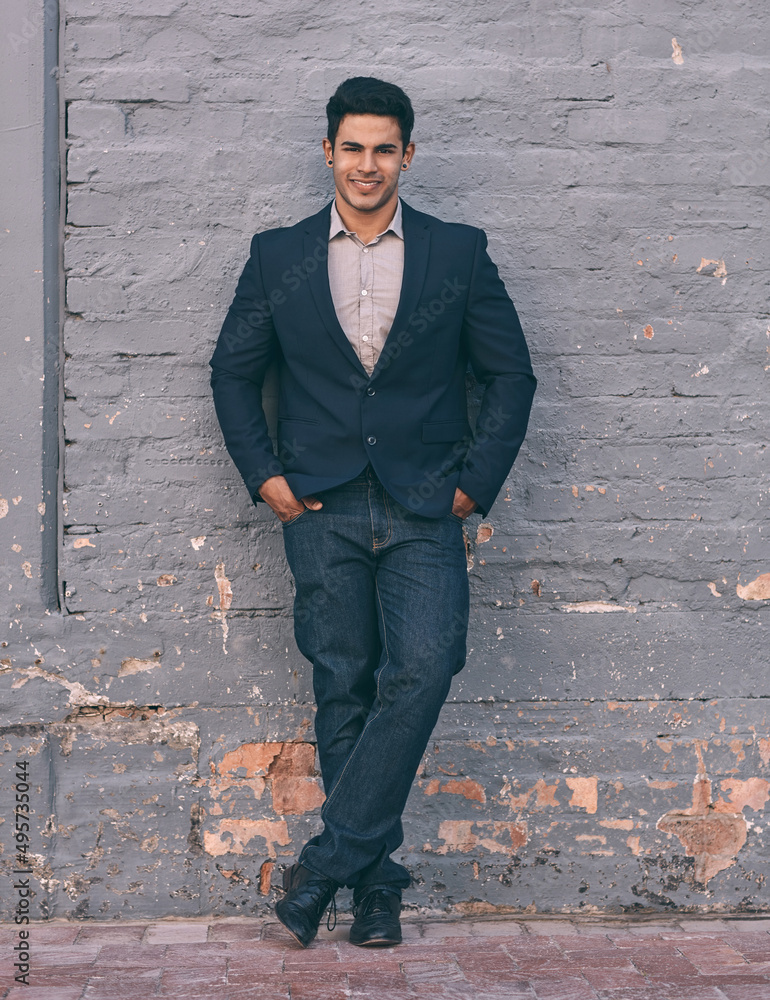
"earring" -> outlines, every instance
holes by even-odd
[[[407,169],[407,163],[402,163],[402,169],[405,170]]]
[[[333,163],[332,159],[328,159],[327,162],[329,166],[330,164],[330,167]]]

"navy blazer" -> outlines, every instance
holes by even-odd
[[[488,514],[524,439],[536,383],[518,316],[486,248],[486,233],[471,226],[444,222],[403,204],[404,278],[394,321],[371,377],[367,374],[338,321],[329,286],[327,263],[331,204],[296,225],[256,234],[209,365],[216,410],[227,448],[256,504],[261,498],[256,490],[268,477],[282,473],[297,498],[338,485],[356,476],[370,462],[389,494],[411,510],[434,519],[449,513],[457,485],[476,501],[482,514]],[[277,455],[269,435],[261,394],[266,370],[276,360],[279,378]],[[468,364],[485,389],[474,432],[468,421],[465,376]]]

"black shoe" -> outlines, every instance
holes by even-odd
[[[332,904],[329,920],[334,916],[333,923],[326,922],[331,931],[336,925],[336,916],[335,893],[339,887],[338,883],[315,873],[298,863],[283,872],[283,886],[286,894],[276,905],[275,910],[277,917],[302,947],[307,947],[316,935],[323,914],[327,907]]]
[[[354,920],[350,933],[350,943],[359,946],[389,946],[401,943],[402,937],[399,917],[401,908],[401,892],[397,889],[384,889],[376,888],[368,890],[364,888],[359,892],[354,893],[353,908]]]

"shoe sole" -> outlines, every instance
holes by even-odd
[[[378,938],[359,942],[351,941],[349,942],[358,947],[379,947],[394,946],[402,943],[402,939]]]

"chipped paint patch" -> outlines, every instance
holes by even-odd
[[[494,527],[490,524],[486,523],[482,523],[478,525],[475,542],[478,544],[484,544],[490,540],[494,533]]]
[[[757,746],[763,766],[767,766],[770,761],[770,738],[759,738],[757,741]]]
[[[260,868],[259,885],[259,890],[262,895],[268,895],[270,891],[272,874],[274,866],[274,862],[268,860],[263,863]]]
[[[156,667],[161,667],[161,661],[157,658],[148,659],[128,658],[122,661],[118,673],[119,677],[132,675],[140,672],[144,672],[152,669]]]
[[[232,603],[233,595],[231,584],[225,573],[225,564],[223,560],[215,566],[215,578],[217,585],[219,596],[219,610],[214,612],[214,616],[220,620],[223,639],[222,638],[223,652],[227,655],[227,649],[226,645],[229,632],[229,626],[227,620],[227,612],[230,608]]]
[[[9,509],[8,501],[1,497],[0,498],[0,519],[5,517],[8,513]]]
[[[486,803],[486,797],[484,789],[479,783],[470,779],[456,780],[451,780],[446,782],[442,785],[439,779],[432,779],[426,786],[424,790],[426,795],[431,796],[441,792],[461,795],[468,800],[473,800],[482,803]]]
[[[598,821],[600,826],[611,829],[632,830],[634,826],[633,820],[629,819],[618,820],[607,819]]]
[[[560,609],[566,612],[591,613],[624,612],[633,613],[637,611],[637,607],[629,605],[620,605],[607,602],[586,601],[584,602],[567,603],[559,605]]]
[[[92,705],[105,705],[110,703],[107,696],[95,694],[89,691],[80,682],[70,682],[60,675],[45,670],[38,666],[15,668],[16,672],[21,675],[19,679],[14,681],[12,685],[14,689],[21,687],[34,677],[53,683],[59,684],[69,691],[68,703],[73,706]]]
[[[156,582],[158,587],[164,587],[171,586],[177,581],[177,577],[172,574],[163,574],[158,577]]]
[[[737,596],[743,600],[766,600],[770,599],[770,573],[764,573],[745,586],[737,585],[736,590]]]
[[[722,593],[718,591],[715,582],[708,582],[708,588],[712,594],[717,597],[721,597]]]
[[[727,273],[725,262],[722,258],[717,260],[711,259],[701,258],[701,261],[695,273],[703,273],[710,276],[722,278],[721,284],[725,285]]]
[[[649,324],[643,328],[643,334],[646,339],[652,339],[654,336],[654,328]]]
[[[264,840],[266,854],[272,858],[276,857],[276,845],[285,846],[291,843],[286,822],[281,820],[225,818],[220,820],[214,832],[204,831],[203,836],[204,850],[210,855],[216,857],[231,853],[243,855],[249,853],[246,849],[255,837]]]
[[[698,773],[693,783],[692,804],[690,808],[670,811],[661,816],[656,825],[659,830],[677,836],[688,856],[695,858],[695,876],[698,882],[705,884],[719,872],[735,864],[739,853],[747,840],[747,825],[742,813],[730,811],[727,802],[718,810],[713,802],[711,782],[706,775],[701,745],[696,742],[694,748],[698,758]],[[756,798],[758,789],[753,788],[750,794]]]
[[[682,47],[674,36],[671,40],[672,48],[672,53],[671,58],[675,64],[680,65],[684,63]]]
[[[719,801],[715,802],[715,809],[720,812],[732,812],[741,811],[748,807],[757,812],[762,811],[770,796],[770,781],[757,777],[751,777],[745,780],[737,779],[723,779],[720,786],[723,792],[728,792],[729,802]]]
[[[73,543],[73,549],[78,549],[88,547],[97,548],[91,541],[89,537],[77,538]]]
[[[568,805],[584,809],[591,815],[597,811],[598,803],[598,777],[566,777],[566,783],[573,793]]]
[[[442,846],[436,849],[436,853],[443,855],[452,852],[468,853],[475,849],[482,848],[493,853],[512,854],[527,843],[527,826],[523,823],[509,823],[490,820],[471,821],[459,820],[446,820],[439,825],[438,837],[445,842]],[[473,832],[474,826],[478,832]],[[489,835],[485,836],[487,830]]]
[[[195,551],[199,551],[205,542],[207,537],[206,534],[190,538],[191,545]]]
[[[210,783],[211,795],[218,800],[228,789],[247,787],[252,790],[256,799],[260,799],[266,788],[270,789],[272,796],[272,809],[279,815],[299,815],[321,808],[325,798],[322,788],[315,774],[315,748],[313,744],[302,742],[276,742],[272,743],[246,743],[225,754],[217,769],[219,777],[213,777]]]

